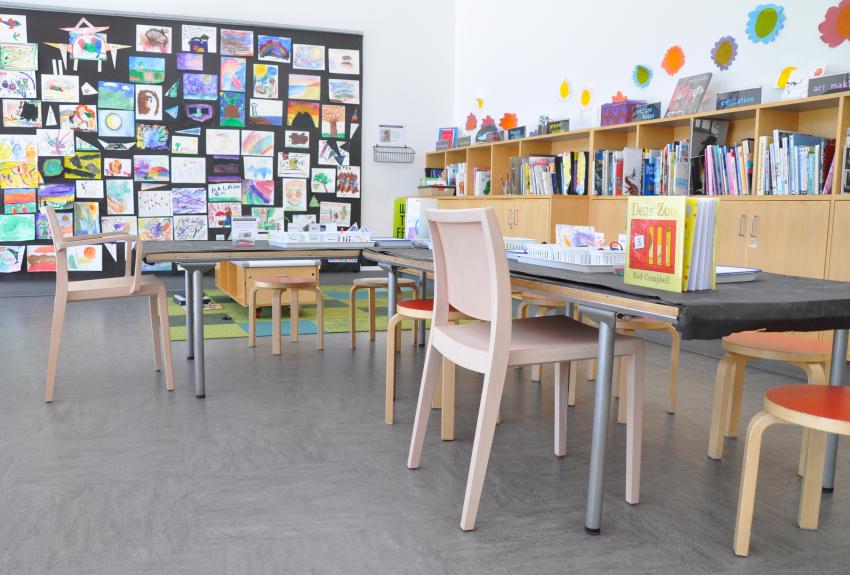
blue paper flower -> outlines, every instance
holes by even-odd
[[[648,86],[651,81],[653,73],[649,67],[642,65],[635,65],[632,76],[633,82],[639,87],[644,88]]]
[[[757,44],[759,42],[767,44],[773,41],[784,26],[784,22],[786,18],[784,14],[784,7],[774,4],[763,4],[758,6],[748,14],[748,22],[746,28],[746,32],[750,40]]]

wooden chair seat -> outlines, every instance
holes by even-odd
[[[388,287],[388,279],[385,277],[368,277],[366,278],[357,278],[353,280],[353,285],[358,287],[367,288],[375,288],[379,289]],[[397,285],[400,287],[412,287],[417,285],[414,279],[398,277],[397,280]]]
[[[275,277],[257,279],[254,284],[256,287],[264,289],[291,289],[312,288],[317,286],[315,279],[302,277],[275,276]]]
[[[133,277],[117,277],[89,280],[68,282],[68,301],[82,301],[114,298],[119,297],[152,296],[157,294],[160,288],[165,289],[165,284],[154,276],[147,275],[138,277],[136,282],[137,290],[131,294],[127,293],[134,281]]]
[[[420,319],[432,319],[434,300],[429,298],[416,298],[418,299],[404,300],[397,303],[397,313],[409,318]],[[449,320],[452,321],[462,319],[464,316],[451,305],[449,308]]]
[[[727,351],[753,358],[791,362],[820,363],[829,361],[831,356],[831,343],[810,338],[791,334],[759,331],[749,331],[736,333],[722,338],[722,347]]]

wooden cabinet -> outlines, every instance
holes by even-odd
[[[248,295],[257,280],[263,278],[282,276],[289,277],[309,277],[319,281],[319,260],[284,260],[280,261],[224,262],[216,264],[215,273],[215,286],[241,305],[247,307],[248,303]],[[257,295],[257,307],[271,306],[271,290],[260,290]],[[316,303],[315,293],[304,291],[299,294],[299,302],[304,303]],[[289,290],[283,290],[282,295],[282,302],[289,302]]]
[[[749,213],[755,202],[722,200],[721,199],[718,214],[716,244],[716,262],[720,265],[738,266],[747,267],[747,238],[749,218]]]
[[[780,201],[761,201],[745,202],[754,204],[749,211],[749,222],[747,232],[747,265],[770,272],[816,278],[825,278],[826,252],[828,239],[830,204],[829,198],[814,200]]]
[[[626,234],[627,210],[627,197],[619,197],[617,198],[593,198],[590,203],[590,210],[589,225],[591,225],[599,232],[603,232],[608,243],[618,240],[619,234]]]
[[[850,244],[850,200],[843,198],[834,202],[834,210],[831,229],[832,233],[830,244],[826,275],[826,279],[841,281],[850,281],[850,260],[847,249]]]
[[[550,224],[550,202],[545,198],[531,198],[527,200],[520,198],[509,200],[506,206],[509,235],[517,237],[532,238],[540,242],[548,242],[553,232],[549,230]]]

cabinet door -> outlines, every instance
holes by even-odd
[[[747,232],[748,254],[747,260],[749,265],[769,272],[816,278],[825,278],[826,250],[828,237],[830,201],[828,197],[822,200],[794,201],[775,200],[771,201],[746,202],[752,204]]]
[[[500,199],[476,199],[445,199],[438,201],[438,207],[442,209],[462,209],[492,207],[494,210],[503,236],[513,236],[517,235],[513,228],[513,214],[509,212],[508,207],[514,202],[510,200]]]
[[[716,246],[716,261],[718,265],[725,265],[746,267],[748,255],[747,243],[748,239],[751,207],[760,202],[733,200],[720,200],[717,225]]]
[[[551,224],[549,200],[544,198],[536,199],[519,199],[508,201],[508,208],[513,210],[511,221],[513,223],[512,232],[515,237],[532,238],[540,242],[548,242],[552,234],[550,228]]]
[[[850,281],[850,258],[847,257],[846,246],[850,245],[850,201],[838,200],[834,202],[834,212],[832,226],[832,234],[831,245],[826,277],[827,279],[841,281]]]
[[[590,225],[594,226],[595,231],[605,233],[605,241],[608,243],[618,240],[619,234],[626,234],[627,197],[612,199],[607,198],[603,199],[591,198],[590,203]]]

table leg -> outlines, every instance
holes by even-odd
[[[848,329],[838,329],[834,331],[830,371],[830,379],[829,384],[832,386],[840,386],[844,385],[844,374],[846,367],[846,359],[848,347]],[[824,469],[823,490],[827,492],[833,492],[834,484],[838,442],[838,436],[835,434],[829,434],[828,439],[826,461]]]
[[[394,266],[384,264],[379,266],[386,271],[388,276],[388,287],[387,285],[388,294],[387,315],[388,319],[395,315],[397,308],[397,294],[398,284]]]
[[[197,398],[205,398],[205,369],[203,319],[203,268],[196,268],[192,270],[193,279],[193,299],[192,303],[194,315],[194,359],[195,393]]]
[[[616,314],[609,311],[594,310],[592,315],[599,325],[599,344],[595,395],[590,468],[588,484],[588,493],[585,531],[595,535],[601,533],[601,521],[603,502],[605,461],[609,420],[614,356],[614,346]]]
[[[427,272],[423,270],[420,274],[419,287],[420,297],[424,299],[427,298]],[[420,347],[425,346],[426,342],[425,336],[426,328],[426,320],[417,321],[419,330],[418,337],[418,343]]]
[[[185,283],[184,291],[185,301],[184,305],[185,309],[186,331],[187,359],[190,360],[194,359],[194,339],[193,322],[194,312],[193,308],[194,302],[193,298],[192,271],[184,267]]]

